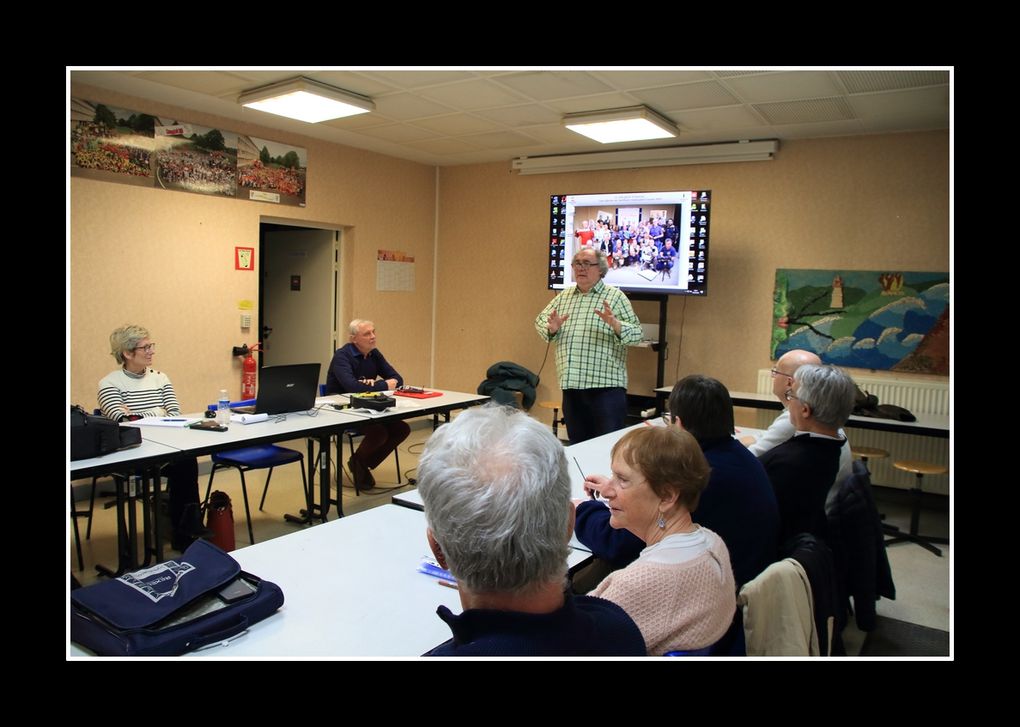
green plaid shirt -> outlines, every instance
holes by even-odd
[[[583,293],[574,285],[559,293],[536,318],[535,326],[541,338],[557,343],[556,360],[561,389],[583,389],[627,386],[627,346],[639,342],[642,337],[641,327],[629,301],[621,291],[599,280],[587,293]],[[619,336],[594,313],[602,309],[603,301],[607,301],[614,315],[622,323]],[[549,318],[554,309],[560,316],[570,315],[554,336],[548,333]]]

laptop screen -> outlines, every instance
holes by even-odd
[[[308,363],[262,367],[260,374],[260,381],[254,413],[282,414],[309,410],[313,408],[318,390],[318,382],[321,363]]]

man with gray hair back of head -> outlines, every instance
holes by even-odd
[[[644,655],[644,642],[636,625],[619,606],[602,599],[573,596],[566,592],[566,561],[573,524],[569,474],[562,445],[544,426],[517,410],[491,405],[466,411],[431,435],[420,460],[418,485],[428,522],[427,539],[439,563],[457,578],[464,613],[455,615],[443,605],[436,612],[450,627],[454,637],[425,654],[432,656]]]
[[[773,393],[783,406],[783,410],[769,426],[763,434],[751,442],[741,439],[748,447],[751,453],[760,458],[771,449],[789,440],[795,433],[795,428],[790,419],[789,407],[784,395],[792,384],[794,375],[798,368],[804,365],[821,365],[821,360],[817,354],[803,349],[793,349],[782,355],[776,362],[772,370],[772,385]],[[845,442],[840,451],[839,469],[832,484],[829,497],[831,498],[840,485],[852,472],[852,457],[851,448],[845,431],[840,428],[839,433]]]
[[[828,531],[825,510],[826,497],[839,468],[840,449],[846,442],[840,430],[853,409],[855,385],[847,374],[835,366],[805,364],[794,372],[790,386],[784,394],[795,435],[786,442],[768,451],[759,458],[773,485],[780,511],[780,543],[798,533],[809,532],[825,540]]]

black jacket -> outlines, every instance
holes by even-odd
[[[516,400],[512,392],[519,391],[523,394],[523,410],[530,410],[536,400],[536,392],[535,388],[539,382],[539,377],[525,367],[509,361],[501,361],[489,367],[486,374],[487,378],[478,385],[477,393],[491,396],[497,403],[516,407]]]
[[[868,469],[860,462],[854,461],[854,473],[841,482],[828,517],[829,536],[828,541],[834,556],[837,574],[843,593],[852,598],[858,627],[865,632],[875,629],[875,603],[880,596],[895,600],[895,588],[885,547],[880,519],[872,494]]]

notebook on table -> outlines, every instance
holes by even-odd
[[[309,410],[314,408],[318,389],[318,380],[321,367],[321,363],[291,364],[290,365],[268,366],[261,369],[259,387],[254,407],[246,406],[232,408],[232,412],[276,415]]]

